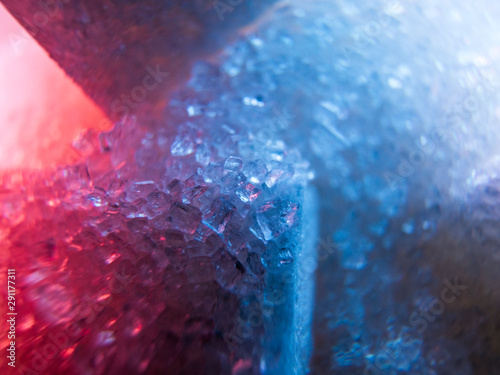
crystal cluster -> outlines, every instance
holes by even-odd
[[[60,373],[121,374],[125,373],[212,374],[304,373],[308,365],[312,303],[316,218],[314,193],[307,186],[312,176],[309,165],[299,153],[261,125],[273,111],[261,101],[247,103],[249,98],[221,95],[230,77],[219,74],[215,66],[199,62],[188,85],[176,92],[165,110],[165,121],[150,125],[142,125],[133,117],[124,118],[108,133],[86,133],[73,146],[85,158],[83,163],[61,169],[52,176],[5,175],[2,184],[2,254],[8,254],[7,266],[19,270],[21,310],[19,353],[23,371],[47,374]],[[236,121],[228,116],[227,109],[247,114]],[[307,256],[310,266],[306,269],[298,267]],[[248,126],[247,121],[257,122],[255,126]]]

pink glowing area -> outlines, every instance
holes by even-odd
[[[110,126],[110,122],[101,111],[63,71],[0,4],[0,163],[0,170],[23,169],[41,169],[61,164],[67,164],[79,159],[79,154],[72,148],[72,142],[86,129],[104,130]]]

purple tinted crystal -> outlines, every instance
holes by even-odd
[[[223,197],[220,197],[213,201],[210,208],[208,212],[203,220],[203,223],[216,232],[220,234],[223,233],[227,224],[233,215],[236,209],[234,205],[229,202],[228,200]]]
[[[162,192],[158,190],[155,190],[148,195],[146,199],[147,203],[145,205],[145,211],[148,217],[152,218],[158,215],[167,211],[170,206],[172,202],[172,197],[169,195]]]
[[[220,164],[212,162],[210,162],[206,168],[204,170],[203,176],[205,181],[208,183],[217,182],[219,181],[223,174],[223,168]]]
[[[254,227],[254,233],[260,238],[266,241],[279,236],[280,234],[293,227],[296,223],[296,216],[298,208],[298,204],[287,201],[280,200],[276,201],[270,201],[258,208],[255,214],[258,225],[258,229]]]
[[[205,242],[194,240],[190,241],[185,249],[186,254],[187,254],[191,257],[207,256],[211,256],[217,249],[215,249],[211,247]]]
[[[164,232],[165,244],[165,248],[167,252],[179,252],[183,250],[186,245],[186,241],[184,235],[181,231],[170,229],[169,229]]]
[[[239,157],[232,156],[225,160],[224,168],[225,170],[235,172],[239,172],[241,169],[243,164],[243,160]]]
[[[201,220],[202,214],[198,208],[187,204],[177,202],[172,205],[169,211],[167,217],[167,221],[170,222],[173,228],[183,231],[183,232],[192,234],[198,226]]]
[[[267,173],[268,173],[265,162],[259,159],[256,160],[249,163],[248,164],[245,169],[245,173],[246,175],[253,184],[257,184],[263,182]]]
[[[202,195],[207,189],[206,183],[201,175],[196,174],[188,178],[184,183],[184,187],[182,190],[182,198],[185,203],[188,203]]]
[[[231,194],[245,183],[247,179],[245,175],[241,173],[233,172],[226,174],[221,180],[221,192],[224,194]]]
[[[181,194],[183,187],[183,183],[179,180],[177,179],[173,179],[175,180],[170,181],[167,186],[167,190],[170,194],[174,196],[174,197],[179,195],[180,194]]]
[[[216,267],[217,280],[224,288],[230,288],[234,286],[241,278],[246,271],[243,265],[233,256],[229,252],[225,251],[221,251],[214,256]]]
[[[238,188],[235,193],[239,197],[242,202],[247,203],[251,203],[259,197],[260,193],[259,189],[256,188],[253,184],[249,183],[245,184],[245,185]]]
[[[242,234],[241,228],[237,225],[232,225],[225,231],[224,236],[228,246],[229,250],[235,254],[238,254],[240,250],[244,247],[245,243],[245,238]]]

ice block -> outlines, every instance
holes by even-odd
[[[237,37],[243,28],[250,24],[276,2],[272,0],[254,0],[250,1],[232,0],[206,0],[188,1],[176,0],[118,1],[113,0],[105,1],[94,0],[82,2],[75,2],[67,0],[25,0],[19,1],[3,0],[3,4],[21,24],[39,43],[70,77],[75,80],[112,120],[119,120],[123,115],[140,112],[144,116],[157,118],[168,99],[167,93],[185,81],[190,73],[192,62],[199,58],[212,54]],[[22,43],[24,35],[14,34],[13,43]]]
[[[45,374],[135,374],[306,374],[311,350],[311,330],[317,221],[317,205],[314,190],[308,183],[313,176],[307,161],[264,124],[277,120],[271,103],[259,97],[240,97],[239,93],[225,89],[229,76],[216,65],[199,60],[195,65],[189,82],[173,94],[162,119],[153,126],[143,124],[133,116],[124,117],[109,133],[90,131],[73,144],[85,157],[84,162],[39,174],[22,172],[2,176],[2,268],[16,269],[19,282],[18,362],[21,372]]]

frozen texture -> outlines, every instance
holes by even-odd
[[[305,270],[300,268],[302,258],[313,260],[316,226],[316,201],[308,183],[312,176],[309,165],[296,150],[268,131],[263,125],[270,112],[248,104],[232,91],[225,91],[228,77],[211,81],[218,67],[200,61],[188,84],[173,94],[162,121],[146,127],[133,117],[126,117],[109,132],[99,134],[90,131],[75,142],[74,148],[86,150],[88,156],[84,162],[40,175],[23,173],[3,176],[1,235],[5,265],[16,269],[21,284],[19,302],[22,312],[18,350],[22,367],[42,373],[101,374],[145,373],[150,374],[303,374],[307,370],[310,351],[314,264]],[[247,114],[256,123],[250,126],[244,121],[229,120],[227,110]]]
[[[497,295],[482,274],[493,280],[497,245],[498,165],[492,162],[498,151],[498,34],[494,23],[498,5],[427,1],[352,5],[344,1],[315,1],[280,7],[272,19],[209,60],[194,63],[187,86],[171,94],[160,121],[146,128],[129,117],[108,134],[89,136],[88,142],[100,150],[83,165],[61,171],[59,179],[5,197],[3,223],[15,226],[1,232],[6,244],[22,254],[32,250],[35,267],[24,277],[41,291],[26,295],[29,304],[51,307],[37,317],[50,327],[76,319],[66,302],[86,293],[68,287],[74,280],[100,280],[118,265],[145,253],[131,268],[140,270],[125,295],[113,296],[113,309],[106,309],[93,320],[95,325],[112,323],[108,329],[91,330],[67,356],[81,365],[108,371],[109,357],[118,368],[199,372],[230,373],[300,373],[307,370],[312,273],[318,263],[312,368],[314,374],[491,374],[499,365],[497,302],[488,299]],[[144,354],[127,356],[127,341],[116,339],[129,332],[144,332]],[[311,251],[316,241],[314,199],[304,185],[310,178],[318,186],[320,210],[319,252]],[[107,302],[109,293],[98,282],[85,290],[98,289],[89,299]],[[46,283],[47,277],[61,277],[72,264],[93,264],[77,269],[65,279]],[[158,326],[145,326],[136,306],[147,306],[147,318]],[[71,262],[61,255],[72,251],[79,256]],[[97,345],[108,349],[91,358]],[[36,240],[25,234],[39,227]],[[47,276],[46,267],[62,269]],[[78,233],[57,230],[74,226]],[[61,237],[47,238],[46,233],[60,233]],[[94,249],[88,259],[84,249]],[[63,183],[70,192],[56,187]],[[163,353],[173,353],[166,361]]]
[[[321,212],[315,316],[315,350],[312,361],[313,374],[418,374],[473,373],[490,374],[498,365],[499,354],[494,312],[498,302],[489,302],[491,271],[490,264],[496,258],[494,233],[498,228],[494,198],[496,187],[486,186],[497,166],[490,166],[487,173],[480,174],[481,165],[489,164],[498,153],[498,99],[499,77],[498,30],[494,20],[500,13],[498,7],[485,1],[474,5],[445,2],[382,2],[353,4],[343,1],[316,1],[305,3],[295,2],[276,11],[272,22],[226,49],[221,64],[229,90],[236,90],[246,105],[274,114],[265,120],[266,131],[279,134],[284,142],[295,145],[310,162],[320,191]],[[287,208],[275,204],[259,207],[254,234],[269,239],[277,230]],[[252,165],[253,178],[270,186],[288,173],[283,169],[263,175],[258,165]],[[452,304],[440,301],[442,290],[450,291],[449,283],[468,286],[463,294],[458,289]],[[249,112],[228,110],[227,122],[244,119]],[[487,222],[472,220],[470,212],[489,214]],[[475,206],[477,198],[482,202],[480,211]]]

